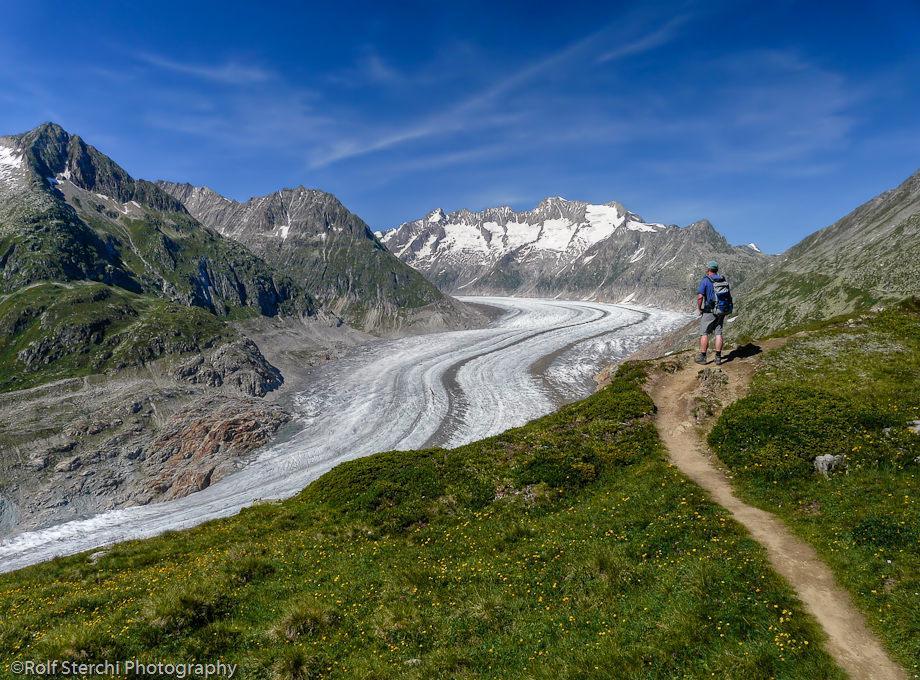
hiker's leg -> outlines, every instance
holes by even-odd
[[[723,327],[725,316],[723,315],[716,315],[714,319],[711,329],[715,336],[715,347],[717,359],[721,356],[721,351],[723,347]]]
[[[713,314],[705,313],[700,315],[700,352],[695,361],[699,364],[705,364],[709,341],[709,334],[713,332],[712,326],[715,318]]]

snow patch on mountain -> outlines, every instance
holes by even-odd
[[[665,225],[657,224],[651,224],[642,222],[635,220],[629,220],[626,226],[630,231],[654,232],[659,229],[663,229]]]
[[[579,229],[579,238],[585,243],[586,248],[606,238],[615,232],[626,220],[625,210],[621,213],[618,207],[607,205],[587,205],[585,211],[585,222]]]
[[[433,247],[437,239],[435,235],[431,235],[416,255],[420,258],[425,258],[430,257],[433,252]]]
[[[6,172],[12,169],[20,168],[22,165],[22,155],[16,152],[16,150],[6,146],[0,145],[0,172]]]
[[[11,185],[17,178],[21,178],[23,167],[23,156],[14,149],[6,146],[0,143],[0,180]]]
[[[756,252],[762,252],[758,246],[754,242],[747,244],[746,248],[747,247]]]
[[[645,247],[639,247],[635,252],[628,260],[629,263],[634,263],[642,259],[645,253]]]
[[[589,224],[597,228],[605,230],[608,234],[623,223],[625,219],[625,215],[620,213],[619,209],[615,206],[607,205],[597,205],[591,204],[586,206],[585,215]]]
[[[578,227],[570,221],[564,218],[544,220],[542,229],[537,238],[540,247],[548,250],[565,251],[572,239]]]

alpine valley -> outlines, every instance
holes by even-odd
[[[49,122],[21,135],[0,137],[0,501],[0,530],[41,525],[117,507],[183,496],[206,487],[234,469],[241,457],[265,444],[292,415],[273,398],[297,372],[372,337],[482,325],[481,313],[448,297],[386,250],[362,221],[329,194],[298,188],[239,205],[207,190],[135,179],[102,152],[55,124]]]
[[[0,650],[11,650],[9,667],[26,659],[227,659],[247,678],[368,677],[671,677],[906,678],[920,666],[916,597],[920,567],[916,468],[920,462],[920,313],[917,269],[917,175],[777,257],[730,244],[705,220],[682,228],[646,222],[620,205],[547,199],[531,211],[440,212],[377,235],[329,194],[297,187],[238,203],[199,186],[135,180],[111,160],[55,125],[0,141],[0,573]],[[718,258],[736,290],[737,313],[729,334],[753,336],[721,365],[697,366],[690,352],[657,350],[649,361],[625,360],[686,320],[702,262]]]

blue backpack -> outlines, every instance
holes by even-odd
[[[708,276],[712,284],[712,290],[715,297],[708,301],[712,313],[719,315],[726,315],[732,313],[733,309],[733,302],[731,294],[729,282],[723,275]]]

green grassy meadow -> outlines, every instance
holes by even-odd
[[[0,577],[0,674],[15,659],[99,659],[215,660],[237,663],[242,678],[675,678],[843,678],[822,648],[821,632],[766,562],[764,552],[718,507],[667,463],[651,419],[654,405],[642,389],[643,369],[630,363],[620,369],[612,384],[593,396],[520,428],[455,449],[384,453],[342,464],[287,501],[254,506],[233,517],[153,539],[119,545],[92,561],[86,554],[64,558]]]
[[[62,284],[48,282],[30,286],[0,299],[0,391],[23,389],[58,379],[76,377],[143,364],[169,354],[199,352],[236,336],[236,332],[220,319],[200,308],[182,306],[165,300],[139,295],[101,283],[81,282]]]
[[[726,409],[710,434],[710,444],[730,470],[737,488],[747,500],[778,515],[797,533],[816,547],[896,658],[912,673],[920,675],[920,433],[911,430],[910,423],[920,420],[920,305],[916,300],[878,313],[844,318],[802,335],[793,335],[786,346],[768,354],[755,377],[749,395]],[[845,466],[825,477],[816,473],[812,461],[817,455],[845,455]]]

